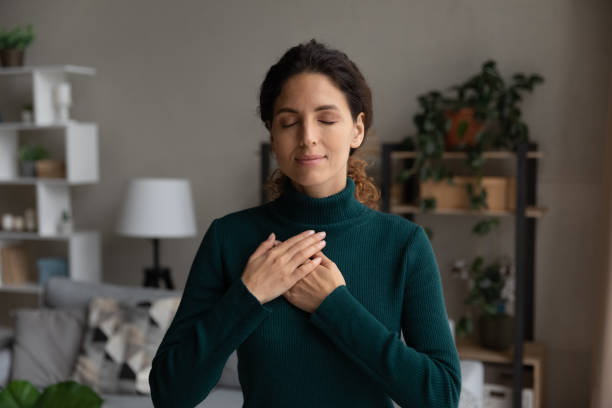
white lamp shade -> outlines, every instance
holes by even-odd
[[[177,238],[194,236],[196,232],[196,226],[191,189],[189,181],[184,179],[160,178],[137,178],[130,181],[119,217],[116,230],[118,234],[134,237],[153,238]]]

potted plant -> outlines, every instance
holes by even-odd
[[[507,150],[516,151],[519,143],[528,141],[528,127],[521,119],[521,112],[517,105],[521,99],[521,92],[531,91],[536,84],[543,82],[543,78],[537,74],[527,75],[520,73],[514,74],[510,84],[506,84],[497,70],[495,61],[489,60],[482,64],[480,72],[461,84],[447,89],[456,91],[456,95],[445,95],[437,90],[431,91],[418,97],[421,110],[414,115],[413,120],[417,128],[417,135],[405,137],[414,140],[410,142],[403,140],[402,145],[413,145],[418,155],[412,167],[401,172],[397,181],[405,180],[417,173],[421,182],[430,179],[437,181],[447,180],[451,185],[454,174],[441,159],[445,150],[458,150],[466,153],[465,164],[469,173],[474,177],[474,182],[466,183],[465,187],[469,197],[470,209],[476,210],[487,208],[486,190],[481,187],[482,170],[485,160],[482,153],[487,150]],[[476,234],[487,233],[492,225],[498,225],[498,220],[494,218],[477,223],[472,230]],[[435,201],[427,197],[421,197],[420,201],[429,200],[428,204],[420,206],[429,209],[436,208]]]
[[[36,161],[44,159],[49,157],[49,153],[43,146],[31,144],[32,145],[24,145],[20,148],[19,153],[20,165],[21,163],[22,176],[27,177],[36,177]]]
[[[50,385],[41,392],[34,386],[30,382],[22,380],[13,380],[8,383],[6,387],[0,391],[0,407],[23,408],[97,408],[101,407],[104,400],[94,391],[90,387],[83,385],[71,380],[60,382],[56,384]]]
[[[22,115],[22,122],[27,123],[32,123],[33,121],[33,107],[32,103],[27,103],[29,104],[25,104],[22,108],[21,117]]]
[[[0,60],[3,66],[7,67],[20,66],[24,66],[24,54],[25,48],[29,46],[35,38],[35,34],[31,23],[26,27],[21,27],[17,26],[10,30],[4,29],[0,30]]]
[[[505,349],[512,344],[514,319],[510,313],[514,300],[514,269],[509,257],[502,257],[484,268],[482,256],[477,256],[468,270],[462,260],[455,262],[451,271],[455,275],[469,281],[469,292],[465,302],[470,308],[466,314],[460,318],[456,328],[456,336],[465,336],[473,333],[474,320],[471,308],[479,312],[479,327],[480,341],[484,347],[499,350]]]

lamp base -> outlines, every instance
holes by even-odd
[[[174,287],[170,274],[170,268],[146,268],[145,270],[144,287],[151,287],[160,288],[160,280],[163,280],[166,288],[171,290],[175,288]]]

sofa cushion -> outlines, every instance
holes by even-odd
[[[102,297],[113,298],[131,304],[135,304],[139,302],[169,297],[182,296],[182,291],[142,287],[80,281],[76,281],[65,277],[55,276],[47,280],[44,285],[43,298],[44,305],[51,308],[66,307],[78,307],[87,308],[91,299],[95,297]]]
[[[152,360],[167,329],[175,314],[180,301],[180,297],[169,297],[150,301],[143,301],[134,305],[111,298],[94,298],[90,301],[87,325],[82,345],[71,379],[90,386],[98,393],[150,394],[148,379]]]
[[[85,315],[82,309],[33,309],[21,308],[10,311],[14,324],[13,358],[10,375],[10,379],[21,379],[30,381],[33,385],[42,388],[68,378],[71,374],[82,336],[85,320]]]

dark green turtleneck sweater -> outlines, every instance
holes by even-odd
[[[190,270],[179,308],[154,358],[149,378],[152,399],[156,407],[193,407],[203,400],[217,383],[230,354],[237,349],[239,378],[246,408],[357,407],[371,408],[392,407],[390,398],[403,407],[449,408],[458,406],[461,381],[459,358],[449,326],[437,262],[429,240],[422,227],[402,217],[373,210],[357,201],[354,181],[348,177],[346,187],[336,194],[322,198],[314,198],[297,191],[288,179],[281,197],[266,204],[235,212],[213,220],[202,240]],[[297,308],[281,296],[262,305],[243,283],[241,276],[249,257],[272,231],[282,241],[308,229],[327,232],[324,252],[338,267],[347,282],[330,293],[312,314]]]

